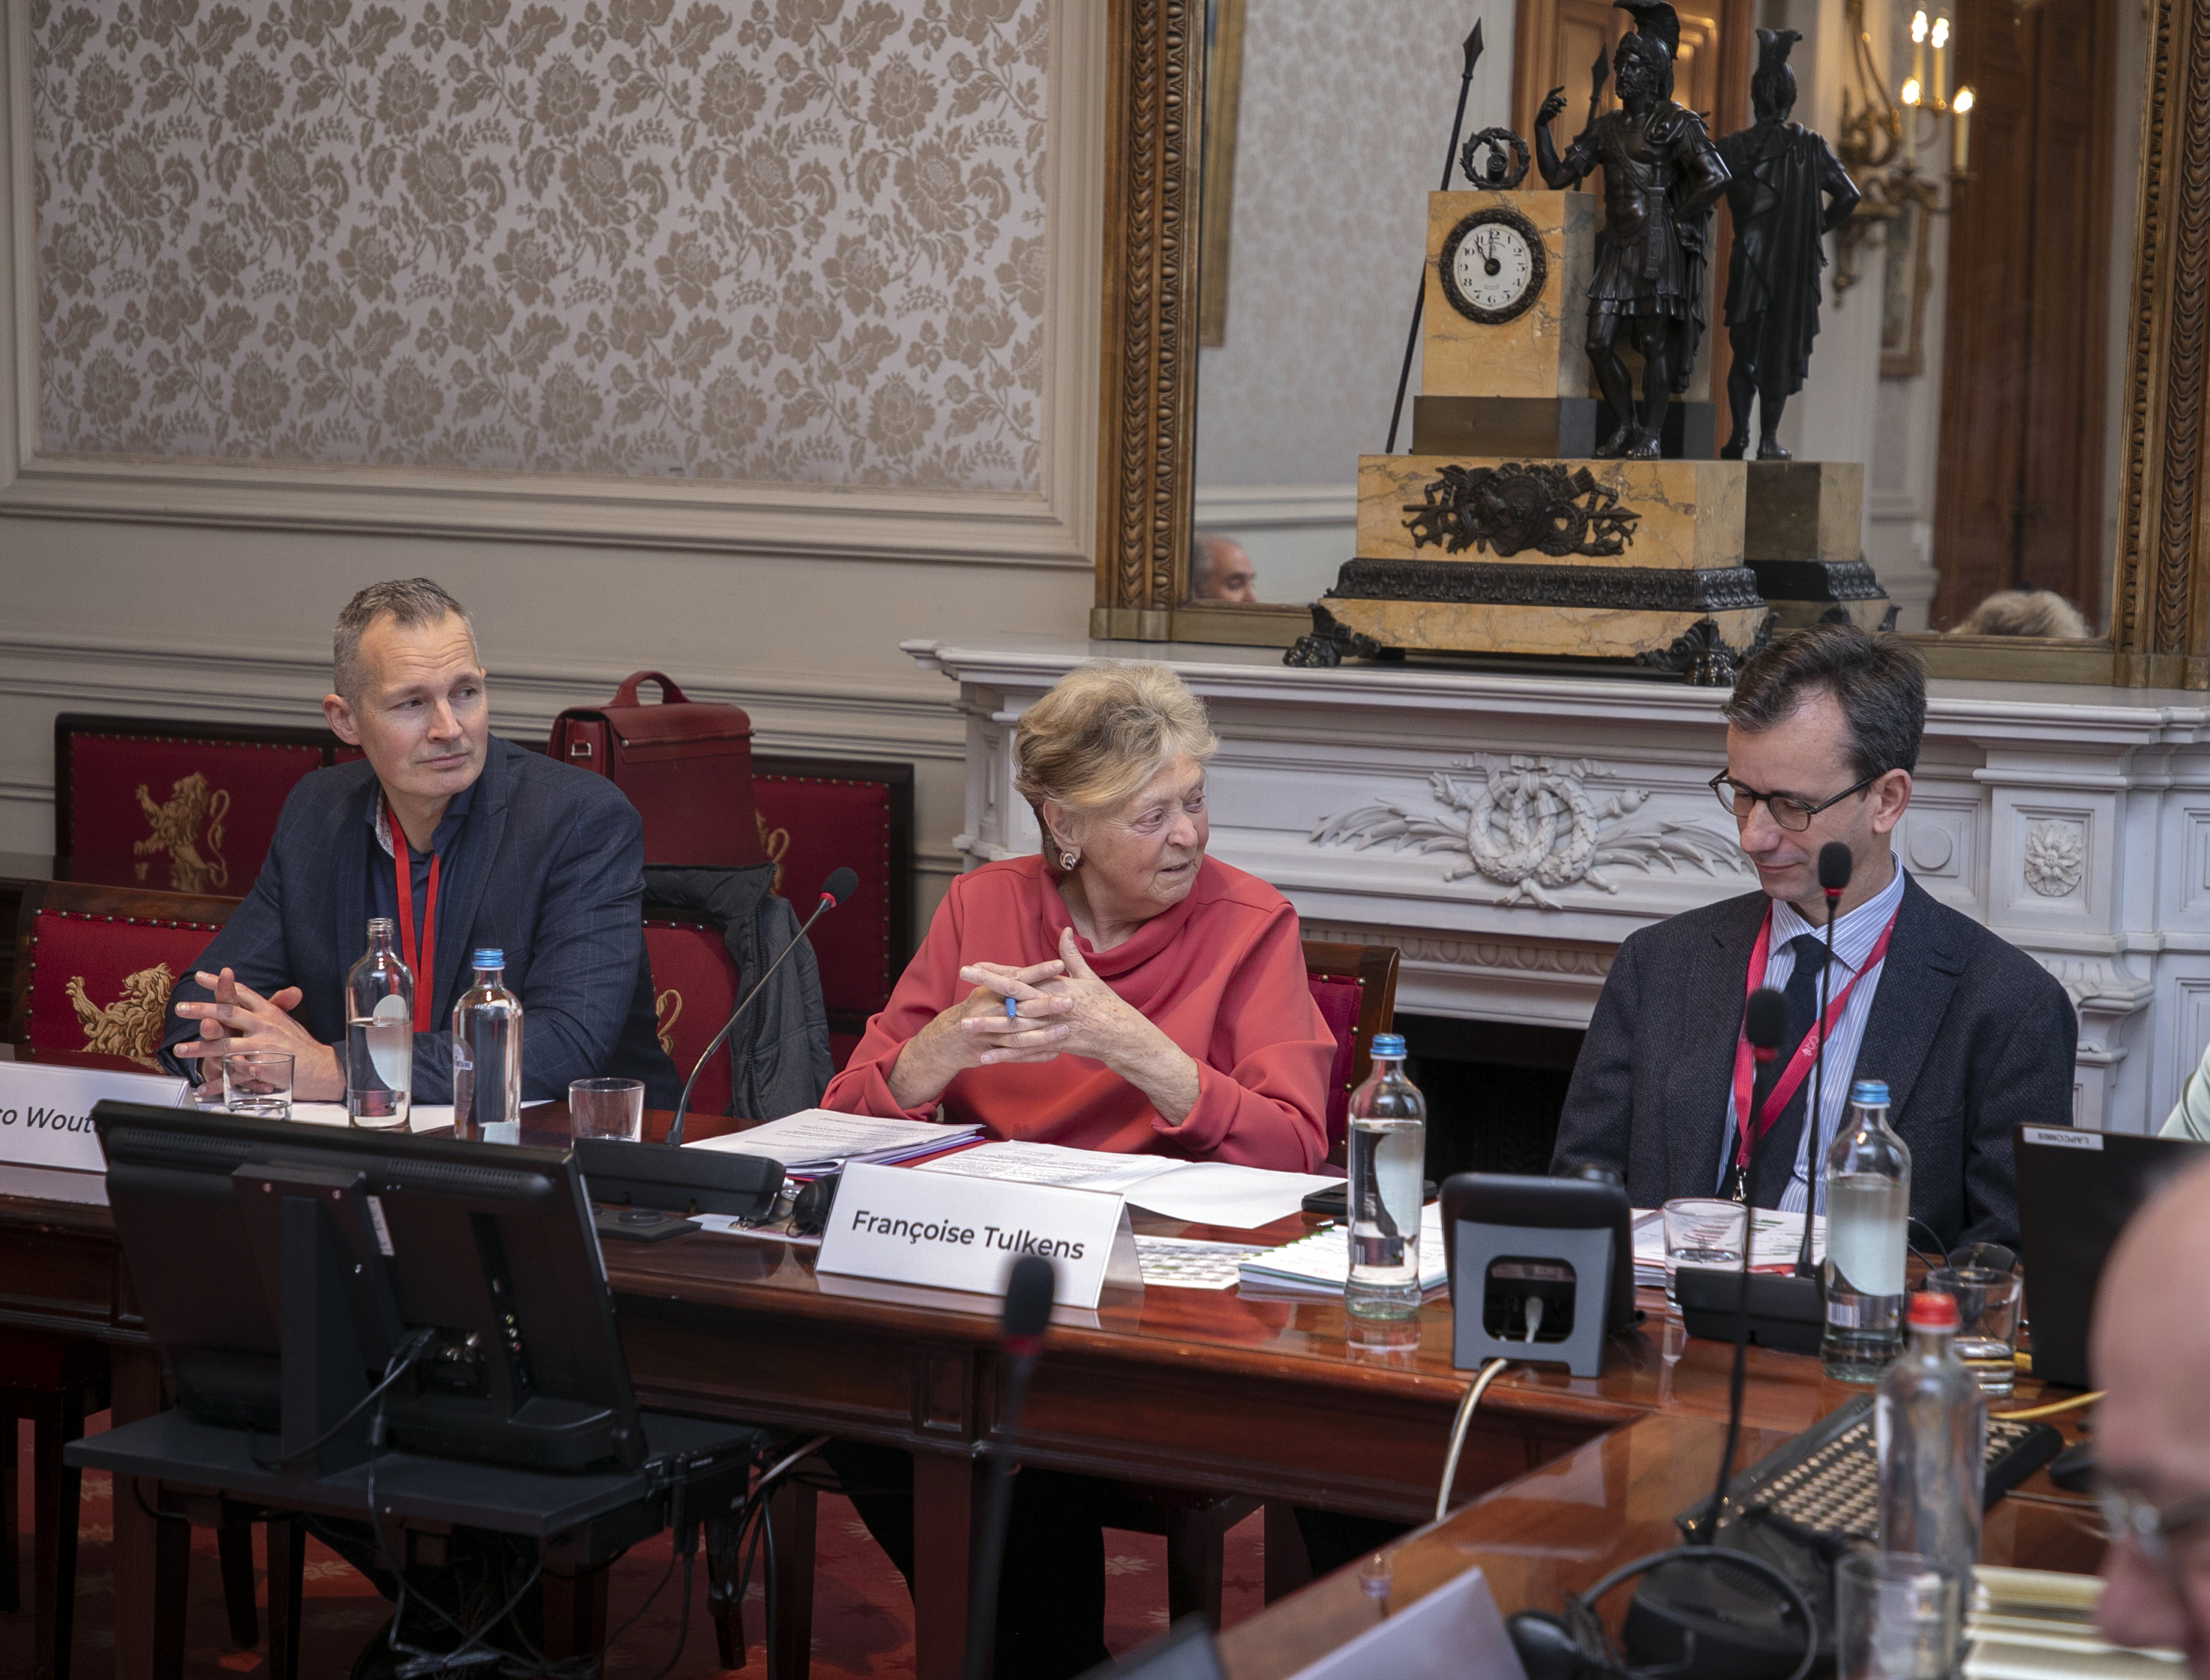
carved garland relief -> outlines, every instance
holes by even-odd
[[[1308,836],[1313,845],[1390,846],[1455,855],[1446,882],[1476,876],[1507,888],[1494,902],[1504,907],[1525,902],[1549,910],[1563,908],[1555,890],[1581,884],[1613,894],[1620,889],[1602,870],[1615,866],[1679,872],[1684,866],[1715,876],[1746,870],[1734,837],[1696,825],[1663,822],[1633,828],[1619,821],[1639,810],[1651,797],[1649,789],[1626,786],[1604,796],[1591,792],[1588,781],[1609,773],[1591,761],[1483,755],[1458,768],[1476,773],[1469,778],[1436,771],[1429,780],[1437,810],[1420,811],[1389,801],[1369,804],[1322,821]]]

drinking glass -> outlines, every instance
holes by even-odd
[[[1953,1296],[1956,1302],[1959,1322],[1953,1348],[1960,1362],[1974,1373],[1984,1395],[2003,1398],[2013,1394],[2015,1375],[2015,1352],[2020,1315],[2021,1280],[2015,1273],[1975,1267],[1939,1268],[1927,1273],[1924,1289]]]
[[[224,1105],[230,1112],[275,1119],[289,1119],[293,1086],[294,1057],[287,1052],[233,1052],[222,1057]]]
[[[568,1090],[571,1138],[600,1138],[641,1141],[644,1085],[637,1080],[603,1078],[572,1081]]]
[[[1731,1269],[1740,1268],[1747,1228],[1746,1205],[1726,1198],[1676,1198],[1664,1203],[1662,1209],[1665,1248],[1666,1291],[1669,1302],[1676,1299],[1675,1274],[1680,1266]]]
[[[1847,1554],[1837,1567],[1835,1592],[1839,1680],[1947,1680],[1954,1667],[1959,1629],[1960,1584],[1927,1558],[1917,1554],[1865,1550]]]

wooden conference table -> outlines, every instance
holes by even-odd
[[[1163,1287],[1109,1296],[1096,1310],[1056,1309],[1022,1419],[1023,1461],[1125,1480],[1260,1497],[1420,1523],[1432,1514],[1452,1418],[1470,1375],[1452,1369],[1448,1309],[1437,1301],[1409,1324],[1375,1330],[1349,1323],[1339,1304]],[[1001,1377],[994,1299],[815,1274],[812,1249],[780,1241],[697,1233],[660,1243],[604,1245],[635,1388],[645,1405],[897,1446],[916,1459],[916,1680],[953,1680],[960,1667],[969,1551],[985,1443],[996,1426]],[[1602,1376],[1579,1380],[1557,1370],[1507,1371],[1485,1394],[1461,1457],[1457,1496],[1503,1488],[1399,1551],[1398,1593],[1415,1596],[1473,1562],[1487,1564],[1504,1609],[1554,1601],[1558,1585],[1586,1584],[1612,1563],[1664,1543],[1671,1514],[1709,1488],[1726,1406],[1730,1346],[1688,1339],[1649,1291],[1650,1322],[1609,1346]],[[0,1324],[94,1336],[110,1346],[116,1422],[159,1409],[162,1382],[105,1208],[0,1195]],[[1228,1636],[1235,1680],[1288,1672],[1374,1617],[1348,1578],[1319,1583]],[[1748,1461],[1861,1392],[1822,1378],[1814,1359],[1752,1349],[1747,1384]],[[117,1675],[139,1680],[152,1671],[153,1522],[133,1499],[116,1498]],[[2074,1511],[2011,1500],[1990,1520],[1990,1553],[2061,1568],[2093,1565],[2060,1523]],[[1241,1241],[1289,1241],[1307,1227],[1295,1218],[1256,1234],[1139,1219],[1140,1229]],[[2021,1380],[2018,1406],[2040,1392]]]

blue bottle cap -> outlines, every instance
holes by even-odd
[[[1887,1085],[1884,1081],[1870,1080],[1859,1080],[1853,1082],[1851,1093],[1851,1101],[1854,1104],[1869,1106],[1887,1106],[1890,1100]]]
[[[476,950],[474,954],[473,963],[475,967],[503,967],[504,959],[502,948],[487,948]]]
[[[1377,1057],[1401,1057],[1406,1054],[1405,1040],[1401,1035],[1392,1033],[1376,1033],[1371,1042],[1371,1056]]]

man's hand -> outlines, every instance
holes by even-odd
[[[200,1061],[202,1080],[221,1081],[220,1057],[231,1053],[288,1053],[294,1057],[293,1096],[301,1101],[342,1101],[345,1089],[343,1068],[334,1048],[317,1042],[289,1014],[304,997],[298,986],[287,986],[266,998],[239,982],[227,966],[218,974],[198,972],[196,981],[214,992],[213,1003],[182,1003],[176,1009],[181,1018],[199,1022],[200,1039],[175,1045],[173,1053],[181,1059]]]
[[[1566,109],[1567,101],[1564,87],[1552,88],[1537,111],[1535,121],[1537,128],[1546,127]]]

